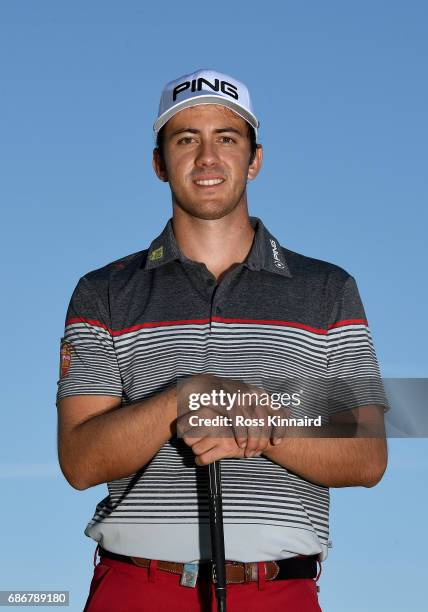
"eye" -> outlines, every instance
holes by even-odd
[[[193,139],[193,137],[187,136],[182,138],[177,141],[177,144],[190,144]]]
[[[233,138],[229,136],[222,136],[221,139],[225,144],[229,144],[235,142]]]

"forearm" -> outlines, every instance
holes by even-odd
[[[385,471],[387,462],[387,450],[385,438],[376,437],[330,437],[311,437],[285,436],[278,446],[269,445],[263,454],[268,458],[305,479],[319,485],[330,487],[363,486],[369,487],[377,484]]]
[[[156,453],[175,432],[175,425],[177,413],[176,404],[176,386],[139,403],[127,406],[122,406],[91,418],[76,426],[60,443],[60,464],[67,479],[76,489],[84,489],[102,483],[128,476],[136,472],[149,462]]]

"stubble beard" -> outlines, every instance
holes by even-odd
[[[203,220],[218,220],[232,213],[243,200],[246,204],[246,184],[245,184],[238,198],[224,203],[209,202],[203,205],[199,205],[196,203],[187,201],[178,197],[171,187],[171,191],[173,204],[177,206],[187,214],[195,218]]]

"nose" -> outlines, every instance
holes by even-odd
[[[218,156],[214,144],[208,141],[203,141],[198,148],[198,150],[195,162],[196,166],[201,167],[212,166],[218,163]]]

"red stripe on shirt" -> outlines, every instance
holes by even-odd
[[[330,329],[343,326],[352,325],[363,325],[367,326],[368,324],[367,320],[365,319],[349,319],[345,320],[342,320],[328,326],[328,329]]]
[[[85,323],[93,326],[100,327],[106,330],[110,333],[113,331],[107,326],[101,322],[97,320],[93,320],[82,317],[75,317],[67,320],[65,324],[66,326],[77,323]]]
[[[320,334],[325,334],[328,332],[326,330],[312,327],[308,325],[297,322],[274,320],[240,319],[242,318],[229,318],[213,317],[212,320],[216,322],[225,323],[235,323],[250,324],[269,325],[284,326],[302,329],[315,333]]]
[[[342,320],[328,326],[327,330],[310,326],[302,323],[289,321],[231,318],[213,317],[211,321],[221,323],[233,323],[246,324],[269,325],[282,326],[303,329],[321,335],[325,335],[329,329],[351,325],[367,325],[367,319],[352,319]],[[163,321],[147,322],[118,330],[113,330],[98,320],[93,320],[82,317],[75,317],[66,320],[66,326],[77,323],[84,323],[104,329],[109,332],[112,336],[117,336],[128,333],[140,330],[138,329],[161,327],[184,325],[200,325],[209,323],[211,319],[187,319],[171,321]]]
[[[172,326],[198,324],[205,324],[209,323],[209,318],[201,319],[192,319],[169,321],[146,322],[141,324],[139,324],[126,328],[118,330],[112,330],[104,324],[99,321],[87,319],[83,317],[75,317],[66,321],[66,325],[82,322],[91,325],[103,328],[108,331],[111,335],[116,336],[135,331],[144,328],[149,328],[167,326]]]

